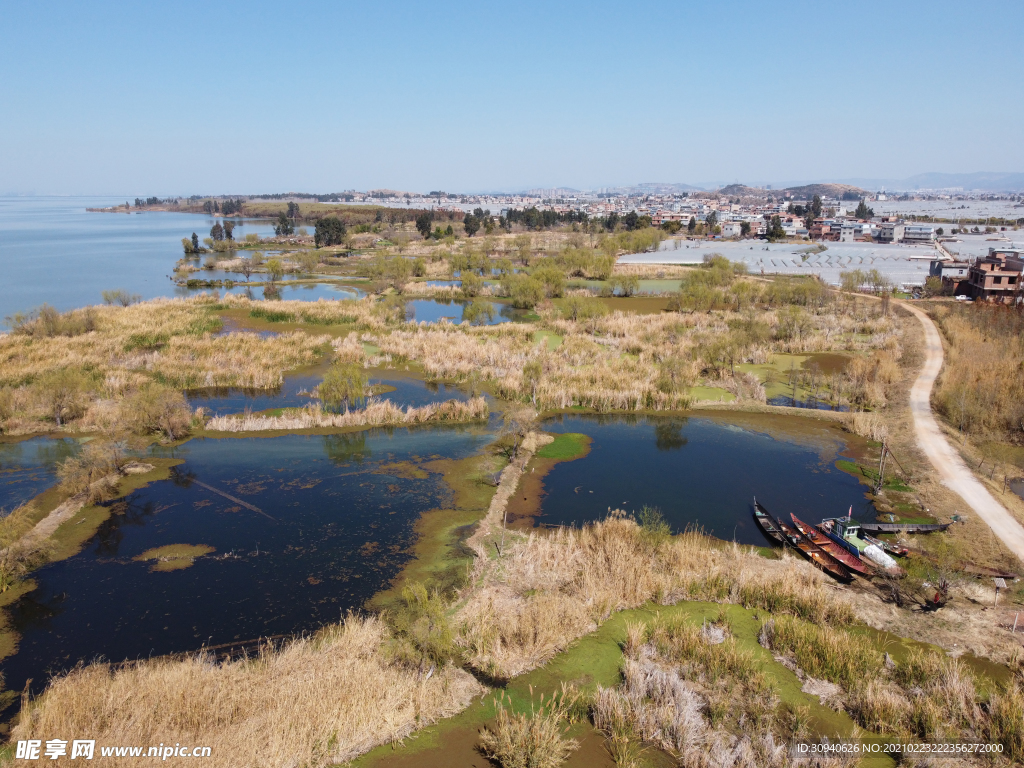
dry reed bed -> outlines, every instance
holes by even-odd
[[[245,413],[239,416],[221,416],[210,419],[205,425],[208,430],[226,432],[241,432],[279,430],[287,431],[305,429],[371,426],[408,425],[432,422],[463,422],[486,419],[489,415],[489,407],[485,398],[477,397],[468,401],[450,400],[440,403],[402,409],[388,400],[372,400],[365,408],[341,413],[333,413],[323,410],[319,403],[299,409],[291,409],[278,416],[256,415]]]
[[[1016,443],[1024,442],[1024,316],[1008,308],[983,306],[953,307],[937,305],[932,310],[948,343],[944,366],[934,398],[936,405],[945,418],[956,428],[968,434],[991,437]]]
[[[245,333],[213,334],[220,324],[209,312],[213,304],[208,298],[159,299],[126,307],[90,307],[95,316],[95,330],[75,336],[36,337],[12,333],[0,337],[0,384],[20,386],[57,367],[96,370],[115,381],[137,372],[159,377],[168,384],[181,387],[216,386],[271,387],[281,383],[281,371],[313,362],[328,338],[296,333],[267,338]]]
[[[315,362],[327,347],[329,337],[296,332],[265,338],[246,333],[213,334],[221,325],[211,311],[216,305],[208,298],[156,300],[127,307],[97,307],[66,314],[65,323],[91,328],[73,335],[11,333],[0,337],[0,428],[11,434],[52,429],[59,415],[62,428],[103,430],[124,417],[119,404],[152,384],[169,388],[230,387],[270,388],[281,384],[284,371]]]
[[[211,747],[211,756],[202,761],[212,768],[291,766],[318,767],[348,761],[380,744],[399,741],[416,729],[460,711],[485,689],[466,672],[447,665],[428,676],[388,660],[389,631],[378,618],[349,618],[343,623],[293,642],[280,651],[265,650],[250,659],[219,663],[200,654],[183,661],[157,660],[113,668],[101,664],[77,669],[52,683],[45,694],[29,703],[11,737],[15,739],[54,738],[62,734],[86,734],[100,745],[153,745],[164,743]],[[135,765],[138,758],[105,758],[105,765]],[[75,765],[63,757],[55,765]]]
[[[699,533],[654,541],[635,521],[620,514],[581,529],[562,528],[547,534],[534,533],[508,546],[506,554],[496,563],[477,558],[474,583],[456,617],[461,626],[459,639],[472,666],[498,678],[508,678],[538,666],[607,619],[615,611],[635,607],[652,600],[669,605],[686,599],[732,602],[843,623],[854,620],[851,607],[814,567],[789,557],[774,562],[739,546],[722,546]]]

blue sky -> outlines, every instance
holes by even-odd
[[[0,1],[0,193],[171,194],[336,190],[386,187],[409,190],[511,190],[537,186],[595,187],[638,182],[760,182],[861,177],[899,178],[922,172],[1023,171],[1024,159],[1024,70],[1019,57],[1024,2],[860,2],[412,3],[276,2],[68,3]]]

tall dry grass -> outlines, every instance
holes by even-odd
[[[12,739],[48,739],[60,734],[87,734],[101,745],[155,745],[161,743],[210,746],[212,755],[202,761],[213,768],[247,766],[327,766],[352,759],[377,745],[400,741],[419,728],[460,711],[485,689],[466,672],[447,665],[426,675],[388,659],[389,630],[378,618],[348,618],[345,622],[291,643],[280,651],[263,650],[253,658],[219,663],[200,654],[184,660],[155,660],[114,668],[102,664],[79,668],[53,681],[42,696],[29,702],[13,732]],[[134,765],[138,758],[105,758],[107,766]],[[75,765],[63,757],[55,765]]]
[[[987,437],[1019,444],[1024,442],[1024,315],[1008,307],[979,304],[969,306],[937,305],[931,310],[947,342],[945,363],[933,399],[938,410],[952,426],[970,436]]]
[[[315,362],[327,347],[330,337],[295,332],[268,338],[246,333],[216,334],[221,325],[214,312],[218,305],[209,298],[156,300],[127,306],[101,306],[92,308],[91,330],[73,335],[36,335],[12,333],[0,337],[0,429],[9,433],[23,433],[59,427],[94,431],[115,427],[119,421],[118,403],[134,396],[145,409],[130,405],[128,415],[148,414],[140,428],[180,436],[187,420],[180,403],[155,385],[172,388],[225,387],[269,388],[281,385],[284,371]]]
[[[408,425],[432,422],[463,422],[488,418],[489,407],[485,398],[477,397],[465,402],[454,400],[403,409],[388,400],[372,401],[363,409],[334,413],[326,411],[317,403],[301,409],[291,409],[279,416],[256,415],[245,413],[239,416],[220,416],[208,420],[206,427],[210,431],[240,432],[321,428],[337,428],[365,426]]]
[[[639,766],[638,757],[643,745],[653,745],[673,755],[681,765],[696,768],[739,766],[754,768],[779,768],[790,764],[787,739],[794,736],[788,723],[780,722],[776,717],[778,696],[753,654],[739,649],[728,635],[728,627],[717,627],[714,633],[683,620],[631,628],[622,669],[622,681],[616,688],[598,688],[592,713],[595,725],[607,736],[610,751],[619,766]],[[834,766],[853,765],[853,760],[826,760],[808,765]]]
[[[574,710],[580,698],[577,691],[563,683],[562,690],[553,694],[546,702],[542,693],[539,704],[531,703],[530,714],[511,712],[511,702],[506,703],[504,692],[495,702],[497,711],[495,725],[482,729],[480,736],[480,749],[491,760],[504,768],[558,768],[579,746],[577,740],[565,737],[569,722],[574,719]]]
[[[969,667],[958,659],[948,657],[938,651],[913,650],[903,659],[893,662],[865,636],[791,617],[775,616],[764,622],[760,636],[761,643],[776,653],[792,658],[795,664],[807,674],[840,685],[846,693],[845,707],[860,726],[874,732],[925,741],[975,742],[986,741],[1002,744],[1005,756],[1014,761],[1024,759],[1024,698],[1019,671],[1008,683],[1000,684],[994,692],[983,693]]]
[[[633,520],[620,513],[581,529],[561,528],[543,535],[534,533],[509,545],[499,561],[477,560],[474,584],[456,616],[460,626],[459,643],[465,647],[469,665],[495,677],[508,678],[540,665],[607,619],[613,612],[653,601],[668,605],[684,600],[729,602],[841,624],[854,620],[850,606],[827,589],[824,576],[807,564],[790,558],[771,562],[744,548],[721,544],[695,532],[672,538],[652,538]]]

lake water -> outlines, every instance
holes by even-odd
[[[247,409],[254,412],[272,409],[300,407],[315,402],[315,398],[305,393],[313,393],[323,377],[323,370],[314,373],[286,375],[282,386],[275,390],[218,389],[193,390],[186,393],[190,406],[207,408],[213,416],[240,413]],[[453,399],[464,401],[471,397],[471,393],[467,390],[442,383],[431,383],[406,375],[399,371],[375,371],[368,371],[368,380],[371,386],[383,385],[391,389],[378,395],[382,399],[387,399],[401,407],[419,407],[427,404]]]
[[[447,320],[455,324],[462,322],[464,310],[471,302],[455,300],[450,301],[433,299],[415,299],[407,302],[406,307],[406,319],[410,321],[432,323]],[[528,311],[516,309],[508,304],[497,302],[488,302],[484,299],[484,303],[490,303],[494,310],[494,315],[483,324],[493,325],[515,321],[525,315]]]
[[[433,458],[463,458],[478,452],[492,437],[479,428],[442,427],[327,435],[190,441],[174,452],[184,460],[170,480],[155,482],[111,504],[113,514],[77,556],[39,568],[32,576],[40,586],[7,609],[12,626],[21,636],[18,653],[3,661],[7,689],[20,690],[29,677],[38,691],[51,673],[100,657],[117,661],[310,630],[340,619],[349,608],[357,608],[398,574],[414,541],[414,524],[422,511],[451,506],[451,492],[436,473],[417,480],[409,469]],[[174,544],[208,545],[216,550],[182,571],[151,571],[151,564],[133,559],[152,548]],[[215,488],[259,508],[258,513],[199,484]]]
[[[10,442],[0,442],[0,517],[4,516],[21,504],[30,500],[56,483],[56,465],[80,451],[80,443],[72,438],[33,437],[29,439]]]
[[[749,418],[598,416],[559,416],[544,422],[545,431],[584,433],[592,438],[591,452],[581,459],[557,463],[543,480],[544,493],[536,523],[543,525],[581,525],[606,516],[610,507],[638,513],[644,505],[659,508],[676,533],[694,525],[720,538],[758,546],[769,543],[752,518],[752,504],[754,497],[778,514],[793,512],[810,523],[843,513],[853,504],[855,516],[874,521],[875,512],[864,496],[865,486],[833,465],[846,446],[836,431],[804,423],[803,419],[753,416]]]
[[[86,208],[123,204],[124,198],[46,197],[0,197],[0,265],[5,275],[0,287],[0,318],[48,303],[62,310],[102,302],[101,291],[118,287],[147,298],[176,295],[170,278],[175,262],[182,256],[181,239],[196,232],[202,240],[217,219],[201,214],[158,212],[122,214],[86,212]],[[271,223],[247,220],[235,230],[237,239],[252,232],[263,236],[274,234]]]

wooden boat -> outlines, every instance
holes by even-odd
[[[754,499],[754,514],[755,520],[764,533],[770,538],[781,544],[786,544],[785,540],[782,534],[771,517],[763,507]]]
[[[850,570],[840,562],[791,527],[785,524],[782,520],[771,515],[763,506],[759,505],[761,510],[775,525],[784,538],[784,542],[796,548],[814,564],[837,580],[847,582],[852,580],[853,576]]]
[[[890,554],[898,556],[906,556],[909,552],[908,548],[876,538],[861,530],[861,537],[866,541],[879,547]]]
[[[874,570],[861,559],[859,555],[834,541],[824,533],[805,523],[791,513],[791,517],[798,531],[816,545],[854,572],[863,576],[871,576]]]
[[[887,554],[882,546],[863,537],[860,524],[852,520],[852,515],[844,517],[824,520],[818,527],[820,531],[838,546],[842,547],[865,562],[877,569],[898,576],[902,571],[891,557]]]
[[[950,523],[938,524],[889,523],[881,523],[874,522],[870,523],[859,523],[862,530],[873,534],[882,533],[909,533],[907,534],[937,532],[944,531],[949,527]]]

